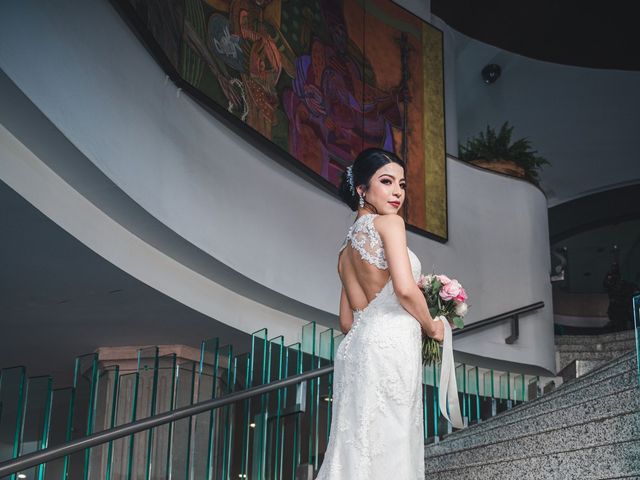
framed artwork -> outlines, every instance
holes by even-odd
[[[343,171],[364,148],[378,147],[394,152],[407,163],[407,199],[403,213],[409,229],[440,241],[448,240],[442,32],[389,0],[113,0],[172,78],[196,98],[273,145],[293,165],[302,169],[335,194]]]

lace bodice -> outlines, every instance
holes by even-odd
[[[343,244],[340,249],[341,252],[350,241],[352,245],[359,253],[364,260],[381,269],[387,269],[388,265],[385,256],[382,241],[379,234],[374,225],[374,220],[377,214],[365,214],[357,219],[350,228]]]
[[[352,245],[364,260],[383,270],[388,268],[388,264],[385,255],[382,240],[374,225],[374,220],[377,214],[365,214],[357,219],[350,228],[344,241],[339,251],[340,252],[351,242]],[[421,264],[417,256],[407,247],[413,278],[417,282],[421,273]]]

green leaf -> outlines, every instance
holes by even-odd
[[[510,160],[521,166],[525,172],[525,178],[537,185],[539,180],[539,169],[545,165],[552,165],[544,158],[537,155],[537,151],[532,149],[531,142],[527,137],[511,142],[513,127],[505,121],[498,132],[489,125],[475,137],[468,138],[465,145],[459,144],[459,157],[462,161],[485,160],[489,161],[504,160]]]
[[[457,316],[453,318],[453,322],[456,327],[460,329],[464,328],[464,322],[462,318]]]

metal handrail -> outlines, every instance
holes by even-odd
[[[535,303],[512,310],[474,323],[464,327],[463,329],[453,331],[451,335],[456,336],[466,334],[473,331],[500,323],[511,319],[511,325],[512,329],[510,337],[505,339],[506,343],[511,344],[519,337],[519,315],[540,309],[544,307],[544,301],[540,301]]]
[[[127,424],[92,434],[82,438],[66,442],[60,445],[24,455],[15,459],[0,463],[0,478],[77,452],[146,430],[231,404],[252,397],[267,393],[333,372],[334,366],[328,365],[283,379],[230,394],[222,397],[201,402],[194,405],[182,407],[171,411],[156,415]]]
[[[0,478],[77,452],[146,430],[221,407],[256,396],[264,394],[333,372],[334,366],[328,365],[283,379],[230,394],[222,397],[201,402],[149,417],[124,425],[98,432],[82,438],[66,442],[60,445],[27,454],[17,458],[0,463]],[[543,302],[536,303],[500,314],[475,323],[453,332],[454,336],[460,335],[496,324],[510,319],[515,322],[517,334],[517,320],[519,315],[545,307]]]

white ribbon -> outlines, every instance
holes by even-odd
[[[452,330],[450,325],[446,318],[435,317],[444,324],[444,337],[442,349],[442,359],[439,389],[439,404],[442,415],[456,428],[463,428],[463,423],[459,403],[452,344]],[[451,418],[447,412],[447,405],[450,414]]]

